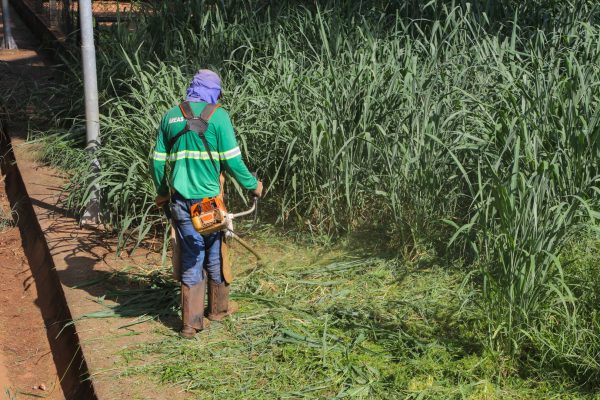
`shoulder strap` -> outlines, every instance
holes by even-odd
[[[195,116],[190,104],[189,101],[184,101],[179,105],[180,111],[181,111],[183,116],[186,120],[190,119],[195,118]]]
[[[215,111],[219,108],[220,108],[220,104],[207,104],[203,110],[200,116],[200,118],[207,122],[209,121]]]
[[[200,117],[201,125],[202,125],[200,130],[191,129],[197,131],[200,138],[204,145],[205,149],[208,153],[212,164],[218,175],[219,171],[214,160],[212,153],[209,148],[208,142],[205,136],[205,133],[208,128],[208,123],[213,114],[220,105],[218,104],[207,104],[203,110]]]

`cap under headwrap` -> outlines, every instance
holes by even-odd
[[[221,92],[221,81],[219,76],[215,72],[206,69],[202,69],[195,74],[190,85],[187,90],[186,101],[197,102],[217,103],[217,101]]]

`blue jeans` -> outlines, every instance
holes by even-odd
[[[209,279],[220,285],[223,281],[221,266],[221,232],[215,232],[208,235],[201,235],[194,228],[191,221],[190,212],[190,206],[201,201],[201,199],[185,199],[177,193],[172,196],[170,208],[172,220],[176,230],[181,247],[181,279],[182,283],[189,287],[193,286],[201,282],[204,278],[203,269],[206,269]]]

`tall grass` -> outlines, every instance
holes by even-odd
[[[493,2],[340,2],[261,4],[242,1],[222,2],[164,2],[155,10],[139,18],[133,32],[120,25],[102,34],[99,52],[103,147],[100,152],[105,220],[119,232],[123,243],[139,243],[163,223],[152,202],[154,192],[147,168],[156,127],[163,112],[181,99],[191,74],[199,67],[215,67],[225,82],[223,103],[232,115],[245,158],[267,182],[266,207],[278,221],[323,236],[374,227],[389,233],[389,245],[411,261],[427,255],[465,260],[481,290],[477,302],[485,312],[484,328],[489,348],[520,360],[533,349],[540,361],[550,345],[535,332],[547,332],[549,316],[565,321],[554,334],[577,341],[580,332],[598,332],[598,318],[584,313],[588,300],[576,295],[568,279],[563,250],[584,225],[594,224],[598,216],[600,141],[600,10],[594,2],[561,3],[549,1],[497,4]],[[599,335],[585,334],[586,346],[570,346],[576,357],[562,357],[576,380],[589,383],[600,378],[596,357],[600,348]],[[83,168],[71,181],[69,205],[79,210],[87,203],[89,180]]]

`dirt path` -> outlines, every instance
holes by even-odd
[[[39,308],[39,298],[26,257],[23,251],[19,230],[15,227],[6,227],[0,233],[0,297],[0,340],[1,346],[0,359],[2,366],[0,370],[0,399],[7,399],[6,390],[10,391],[11,395],[30,393],[50,399],[65,399],[59,381],[59,377],[53,358],[46,332],[46,325]],[[1,195],[0,204],[4,210],[8,209],[6,197]]]

